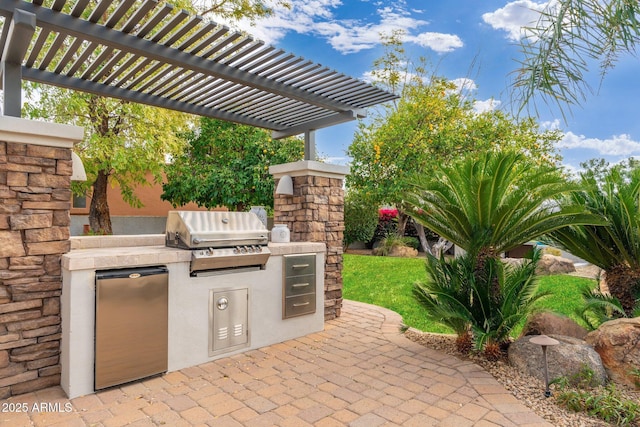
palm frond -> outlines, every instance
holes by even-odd
[[[625,317],[625,312],[619,300],[612,295],[604,294],[597,289],[593,289],[586,287],[581,290],[581,295],[584,301],[584,305],[580,309],[576,310],[576,314],[591,330],[595,330],[603,323],[609,320],[620,317]]]

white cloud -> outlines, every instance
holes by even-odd
[[[464,46],[464,44],[460,38],[456,35],[430,32],[427,32],[416,35],[418,36],[407,36],[405,41],[409,41],[423,47],[427,47],[439,53],[447,53]]]
[[[475,101],[473,109],[478,114],[486,112],[495,110],[501,105],[501,101],[493,99],[488,99],[483,101],[479,100]]]
[[[456,86],[456,89],[460,92],[465,91],[465,92],[469,91],[473,91],[477,89],[477,85],[474,80],[467,78],[457,78],[450,81]]]
[[[505,6],[493,12],[482,14],[483,20],[493,28],[506,31],[508,40],[517,41],[524,36],[522,27],[531,26],[537,22],[540,17],[540,12],[550,3],[546,1],[538,3],[530,0],[519,0],[509,3]]]
[[[418,32],[430,23],[415,17],[417,11],[408,9],[405,1],[389,2],[390,5],[378,4],[377,21],[361,19],[337,19],[334,12],[343,4],[341,0],[289,0],[290,8],[279,7],[273,3],[267,2],[274,10],[274,15],[266,19],[251,23],[245,20],[238,21],[234,26],[269,44],[277,44],[289,31],[324,38],[336,50],[344,54],[353,53],[372,48],[380,44],[380,35],[400,30],[405,32],[406,36],[404,41],[417,44],[439,53],[449,52],[463,46],[462,40],[457,35],[432,32]]]
[[[577,135],[571,132],[566,132],[559,143],[559,147],[565,149],[588,149],[593,150],[604,156],[625,156],[640,155],[640,142],[632,139],[630,135],[625,134],[615,135],[606,139],[592,138],[588,138],[583,135]]]

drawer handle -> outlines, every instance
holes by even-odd
[[[305,287],[310,285],[310,283],[300,283],[296,284],[293,284],[292,287],[295,288],[300,288]]]
[[[295,303],[294,302],[293,307],[300,307],[305,306],[310,304],[310,302],[306,302],[302,303]]]
[[[309,267],[309,264],[296,264],[291,267],[295,269],[305,268]]]

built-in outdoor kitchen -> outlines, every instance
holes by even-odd
[[[97,360],[106,359],[102,364],[107,369],[129,373],[120,382],[132,381],[156,372],[145,372],[164,347],[145,338],[151,333],[145,329],[150,321],[153,327],[166,322],[166,371],[173,371],[255,348],[261,347],[322,330],[324,325],[324,285],[325,244],[308,242],[270,243],[268,231],[254,213],[187,211],[178,211],[169,213],[166,235],[136,236],[96,236],[73,238],[71,252],[63,256],[62,330],[63,334],[62,387],[71,398],[96,391]],[[131,296],[138,306],[128,307],[126,299],[116,297],[108,314],[119,331],[105,332],[95,326],[101,309],[101,301],[96,292],[96,277],[107,271],[116,272],[125,268],[129,284],[121,285],[120,292]],[[136,267],[167,267],[166,294],[150,292],[148,298],[134,298],[145,273],[136,273]],[[156,310],[153,319],[145,319],[144,311],[155,306],[158,298],[166,300],[166,316],[159,316]],[[131,345],[153,346],[157,350],[151,354],[139,349],[130,356],[126,354]],[[111,337],[103,347],[99,346],[101,332]],[[105,386],[116,385],[118,379],[107,382]],[[139,365],[139,371],[130,368],[130,364]]]
[[[323,320],[339,317],[342,300],[343,183],[349,168],[315,162],[315,130],[363,118],[366,108],[398,98],[394,94],[270,46],[243,34],[180,10],[162,2],[78,2],[70,11],[64,2],[46,3],[22,0],[0,4],[5,29],[0,45],[4,90],[0,120],[0,276],[0,397],[22,394],[61,384],[70,398],[148,375],[183,368],[323,329]],[[270,130],[274,140],[304,134],[305,160],[268,167],[277,184],[273,210],[275,223],[287,225],[291,238],[289,243],[270,243],[267,227],[246,227],[255,220],[247,213],[229,216],[177,214],[163,235],[87,236],[70,238],[71,181],[87,179],[80,157],[73,150],[74,145],[90,137],[82,127],[21,119],[23,80],[229,121]],[[155,366],[141,373],[130,362],[144,363]],[[129,358],[112,357],[127,348]],[[61,43],[43,43],[50,36]]]

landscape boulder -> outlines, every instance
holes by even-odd
[[[547,356],[549,377],[550,381],[560,377],[570,377],[582,378],[585,368],[594,372],[592,385],[603,385],[607,379],[607,375],[599,355],[593,348],[584,341],[576,338],[559,335],[548,335],[560,342],[557,346],[547,346]],[[544,381],[544,363],[542,347],[529,341],[533,336],[524,336],[509,345],[508,356],[509,363],[520,371]]]
[[[640,380],[636,370],[640,369],[640,317],[634,318],[625,318],[613,320],[604,323],[595,331],[588,334],[585,339],[599,353],[608,374],[614,382],[627,385],[633,387],[640,387],[636,382]]]
[[[585,328],[581,326],[571,318],[554,313],[548,312],[541,312],[535,314],[528,318],[523,330],[522,335],[558,335],[567,336],[580,339],[584,339],[588,332]]]
[[[418,251],[416,249],[406,246],[401,246],[397,245],[391,247],[386,255],[392,257],[415,257],[418,255]],[[373,250],[372,255],[384,255],[384,251],[382,247],[378,247]]]
[[[574,264],[571,260],[561,257],[548,254],[544,254],[539,261],[535,271],[539,275],[546,275],[565,274],[577,271]]]

